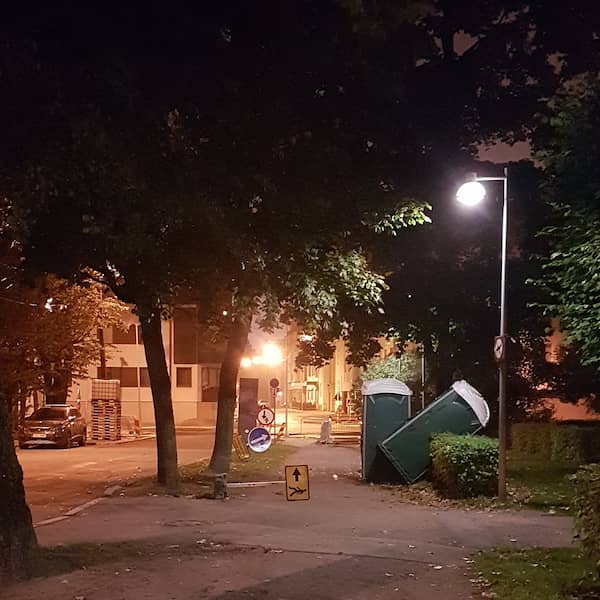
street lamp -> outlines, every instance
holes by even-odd
[[[494,342],[494,354],[498,363],[499,375],[499,456],[498,489],[498,496],[501,501],[506,500],[506,464],[507,442],[507,413],[506,390],[507,366],[505,349],[507,300],[506,299],[507,247],[508,221],[508,204],[507,200],[508,184],[508,171],[505,167],[503,177],[476,177],[460,186],[456,194],[457,201],[468,207],[475,206],[485,198],[486,190],[482,182],[503,182],[502,238],[501,278],[500,285],[500,331]]]

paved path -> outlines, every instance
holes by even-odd
[[[44,597],[48,600],[84,595],[87,600],[180,598],[275,598],[291,600],[337,598],[393,598],[445,600],[471,598],[472,590],[468,568],[469,556],[480,548],[498,546],[563,546],[571,544],[571,519],[530,512],[444,510],[398,503],[389,492],[357,481],[358,450],[295,442],[301,446],[290,461],[311,466],[311,500],[307,502],[286,502],[282,486],[231,489],[231,498],[225,502],[164,497],[129,498],[119,497],[105,500],[72,519],[38,529],[41,543],[52,544],[86,541],[154,540],[167,546],[191,543],[224,545],[222,551],[206,555],[134,560],[124,576],[122,566],[108,566],[45,582]],[[30,584],[18,591],[35,596],[36,589]],[[114,571],[123,574],[117,581],[124,588],[114,588]],[[239,550],[226,550],[232,544]]]

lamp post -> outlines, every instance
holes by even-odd
[[[498,363],[499,377],[499,387],[498,391],[499,397],[499,458],[498,481],[498,496],[501,501],[506,500],[506,465],[507,443],[507,413],[506,390],[507,367],[506,358],[506,316],[507,310],[506,287],[507,261],[508,209],[508,170],[504,167],[504,177],[476,177],[460,186],[456,194],[456,199],[464,205],[471,207],[476,205],[484,199],[486,194],[486,189],[482,182],[502,182],[503,192],[501,259],[500,301],[500,331],[494,342],[494,354]]]

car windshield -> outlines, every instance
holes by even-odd
[[[35,420],[62,420],[66,418],[67,414],[67,409],[60,407],[50,407],[46,406],[39,409],[32,414],[28,419]]]

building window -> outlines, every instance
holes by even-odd
[[[116,327],[112,327],[112,335],[114,344],[136,344],[136,325],[132,325],[125,331],[124,331]]]
[[[139,369],[140,385],[140,387],[146,388],[150,388],[150,384],[148,368],[143,367]]]
[[[176,367],[176,387],[183,387],[192,388],[192,371],[191,367]]]
[[[214,367],[202,367],[202,387],[203,389],[211,387],[218,387],[220,374],[220,368]]]
[[[214,367],[202,367],[201,372],[202,400],[204,402],[217,402],[218,396],[218,390],[220,374],[220,368]]]
[[[198,322],[196,308],[178,307],[174,310],[173,323],[174,362],[181,364],[195,364],[197,361],[197,334]]]
[[[106,379],[116,379],[120,381],[121,387],[132,387],[134,388],[138,387],[138,371],[136,367],[106,367]],[[98,376],[100,376],[100,368],[98,368]]]

